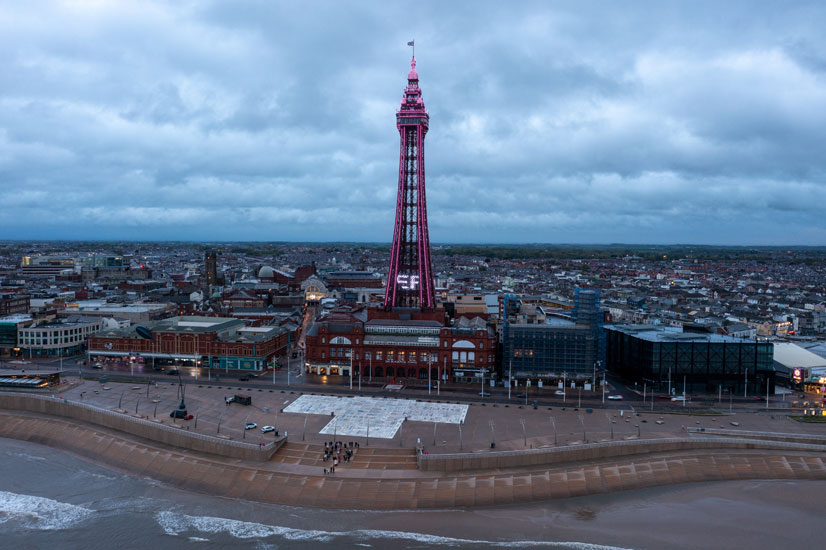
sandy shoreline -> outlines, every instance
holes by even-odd
[[[752,550],[771,550],[798,545],[809,549],[822,546],[822,535],[813,526],[818,525],[826,508],[822,496],[826,488],[826,481],[758,480],[687,484],[565,499],[535,504],[485,508],[453,512],[424,511],[415,513],[393,512],[370,518],[371,528],[388,529],[402,520],[414,531],[426,530],[437,535],[489,540],[501,539],[505,533],[510,540],[576,541],[635,549],[699,549],[748,548]]]
[[[298,549],[359,544],[379,550],[436,547],[463,549],[513,547],[550,547],[568,550],[587,550],[594,544],[638,550],[744,548],[758,550],[795,547],[820,548],[820,532],[814,528],[826,510],[821,499],[826,481],[777,480],[694,483],[554,500],[523,505],[495,506],[464,509],[361,511],[346,508],[347,493],[329,493],[328,498],[344,501],[340,510],[287,506],[201,494],[133,474],[107,474],[108,469],[60,450],[26,442],[0,439],[0,449],[5,457],[2,489],[23,495],[38,495],[100,511],[91,524],[81,523],[69,531],[38,531],[39,540],[50,540],[56,548],[98,548],[104,537],[111,543],[135,536],[159,550],[179,548],[190,536],[201,537],[200,548],[270,547]],[[172,537],[158,528],[158,513],[176,518],[193,517],[200,527]],[[297,531],[295,540],[265,534],[286,529]],[[314,530],[332,535],[329,540],[302,540]],[[31,530],[16,531],[17,541],[29,541]],[[0,531],[10,537],[7,523]]]

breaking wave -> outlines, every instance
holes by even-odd
[[[0,523],[5,523],[9,521],[15,521],[28,528],[40,530],[54,530],[68,528],[88,518],[94,512],[86,508],[46,498],[0,491]]]
[[[627,550],[617,547],[577,542],[519,541],[492,541],[465,539],[400,531],[376,530],[355,530],[343,532],[299,529],[223,518],[203,516],[191,516],[170,511],[163,511],[156,514],[156,520],[167,535],[175,536],[195,532],[201,534],[225,534],[242,539],[263,539],[271,537],[279,537],[291,541],[328,542],[338,539],[355,539],[359,541],[374,540],[401,540],[422,543],[431,546],[460,546],[508,548],[536,547],[561,548],[575,550]]]

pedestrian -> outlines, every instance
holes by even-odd
[[[327,475],[327,468],[322,469],[324,470],[324,475]]]

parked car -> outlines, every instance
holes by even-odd
[[[274,432],[275,431],[275,427],[271,426],[265,426],[261,428],[261,432],[264,433]]]
[[[178,375],[179,373],[179,372],[177,368],[173,368],[166,371],[165,371],[167,375]]]
[[[256,423],[252,422],[248,422],[245,426],[245,430],[249,430],[257,428],[258,426]]]
[[[245,375],[243,376],[241,376],[237,379],[240,381],[249,381],[249,376]]]
[[[478,394],[483,397],[488,397],[492,395],[488,392],[483,391]]]
[[[610,395],[606,397],[611,400],[622,400],[624,396],[620,395]]]
[[[103,368],[101,364],[95,363],[97,364],[93,364],[92,367],[94,369],[101,369]]]

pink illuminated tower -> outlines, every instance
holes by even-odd
[[[424,142],[429,119],[421,94],[414,55],[411,62],[411,68],[401,104],[396,116],[400,139],[400,153],[398,191],[395,222],[385,300],[385,308],[404,307],[417,307],[423,309],[433,309],[436,305],[430,250],[426,206],[425,183]]]

